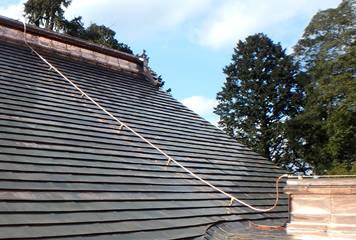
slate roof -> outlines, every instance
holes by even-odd
[[[0,45],[0,239],[179,239],[203,239],[209,227],[218,222],[229,221],[263,220],[268,219],[283,223],[287,219],[288,199],[284,195],[275,209],[266,213],[257,212],[235,202],[232,207],[228,206],[230,199],[196,179],[172,162],[165,171],[167,158],[125,128],[118,134],[119,125],[86,98],[80,98],[80,93],[67,83],[59,74],[52,70],[26,46],[1,40]],[[268,208],[275,203],[275,180],[285,172],[234,140],[187,108],[168,94],[152,84],[142,73],[135,73],[111,68],[48,52],[37,51],[110,112],[195,173],[227,192],[257,207]],[[218,239],[218,236],[212,237],[207,234],[206,239]],[[1,18],[2,23],[9,21]]]

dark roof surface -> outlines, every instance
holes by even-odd
[[[71,86],[26,47],[0,41],[0,239],[160,239],[203,238],[208,227],[217,222],[239,220],[274,219],[283,222],[287,216],[287,199],[283,195],[279,206],[267,213],[256,212],[236,202],[229,208],[229,199],[186,173],[172,162],[165,171],[167,158],[125,128],[118,134],[119,125],[85,98],[80,98],[80,93]],[[44,52],[40,52],[46,59],[114,115],[141,134],[195,173],[231,194],[257,207],[266,208],[275,204],[275,181],[283,172],[268,161],[249,150],[185,107],[168,94],[149,83],[142,75],[124,72]]]

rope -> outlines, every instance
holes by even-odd
[[[283,177],[287,177],[289,175],[283,175],[278,178],[276,182],[276,200],[274,205],[268,209],[264,209],[256,208],[249,204],[239,199],[217,187],[197,175],[188,169],[176,160],[163,151],[140,134],[113,115],[103,107],[87,94],[73,82],[69,79],[61,72],[54,66],[50,63],[35,50],[28,44],[26,37],[26,24],[27,23],[23,22],[24,26],[24,41],[27,46],[43,61],[50,67],[50,70],[53,69],[68,82],[76,89],[81,93],[81,97],[86,97],[94,104],[100,109],[120,124],[118,132],[120,132],[123,127],[127,128],[130,131],[162,154],[168,159],[167,164],[165,168],[166,170],[171,161],[172,161],[192,176],[207,185],[219,192],[230,198],[231,200],[229,205],[231,206],[235,200],[236,201],[243,205],[244,205],[256,211],[265,212],[270,211],[276,207],[278,203],[279,199],[279,191],[278,186],[279,182]]]

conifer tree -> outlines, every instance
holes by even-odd
[[[50,30],[61,30],[65,21],[63,7],[67,8],[71,4],[72,0],[28,0],[24,5],[24,14],[28,19],[30,24],[34,24],[39,27],[43,27]]]
[[[232,57],[232,63],[225,67],[223,70],[227,77],[221,92],[217,94],[218,104],[214,112],[220,116],[219,126],[223,128],[227,133],[239,141],[273,161],[278,163],[283,155],[286,143],[284,123],[286,119],[296,116],[300,109],[301,100],[300,87],[297,83],[295,78],[297,69],[293,62],[292,57],[288,56],[280,44],[276,44],[264,34],[260,33],[247,37],[245,41],[239,41]]]
[[[72,0],[28,0],[24,5],[24,16],[28,19],[29,23],[33,24],[39,27],[43,27],[50,30],[66,33],[66,34],[87,40],[100,45],[132,54],[133,53],[129,46],[126,44],[118,42],[115,38],[116,33],[111,29],[103,25],[99,25],[92,23],[89,27],[85,28],[81,16],[75,18],[69,21],[64,16],[64,11],[63,7],[66,8],[71,4]]]

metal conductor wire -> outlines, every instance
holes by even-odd
[[[26,37],[26,24],[27,23],[23,22],[24,26],[24,41],[27,46],[43,61],[52,69],[53,69],[68,82],[76,89],[81,93],[81,97],[86,97],[94,104],[113,119],[118,122],[120,126],[119,130],[121,130],[123,126],[143,140],[162,154],[168,159],[166,169],[171,161],[172,161],[192,176],[210,187],[230,198],[230,206],[235,201],[256,211],[265,212],[271,211],[277,206],[279,199],[279,187],[278,187],[280,179],[284,177],[289,177],[286,174],[279,177],[276,182],[276,199],[275,204],[271,207],[267,209],[263,209],[257,208],[239,199],[217,187],[200,177],[173,158],[166,153],[162,150],[133,129],[117,118],[98,103],[73,82],[69,79],[63,74],[54,66],[50,63],[35,50],[28,44]]]

